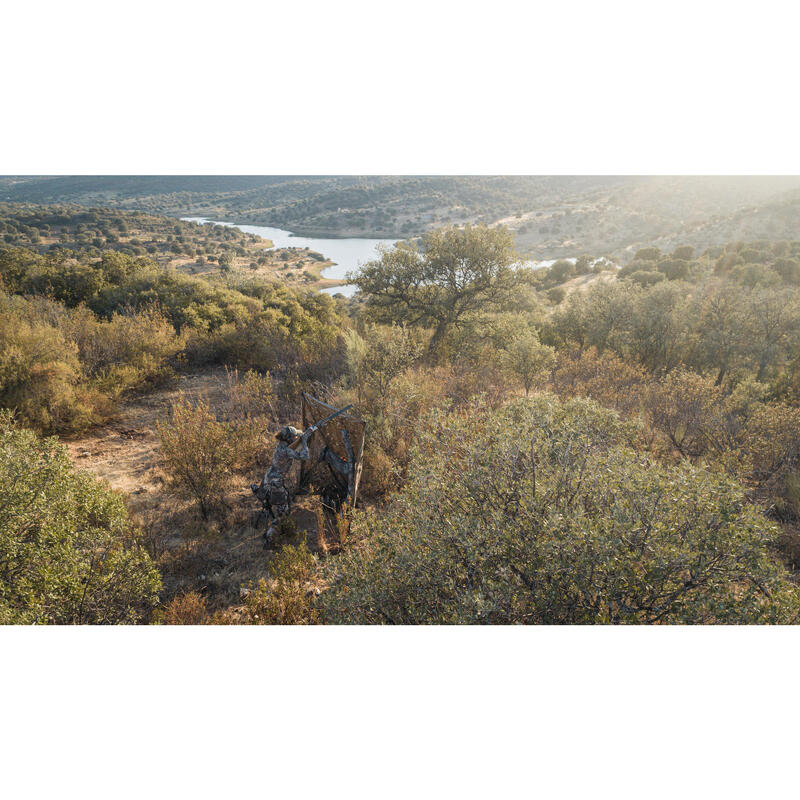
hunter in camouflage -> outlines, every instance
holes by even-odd
[[[294,460],[303,461],[309,459],[308,438],[314,433],[312,428],[303,433],[291,426],[285,426],[276,436],[278,443],[275,449],[271,465],[260,484],[251,486],[254,493],[262,502],[267,501],[272,513],[272,520],[265,535],[266,544],[270,543],[277,531],[280,522],[289,512],[290,495],[285,483]],[[296,450],[292,447],[299,439],[300,445]]]

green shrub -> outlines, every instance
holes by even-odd
[[[130,524],[123,500],[90,474],[75,470],[64,448],[54,439],[43,439],[13,423],[8,413],[0,415],[0,624],[21,623],[81,624],[94,623],[118,624],[146,621],[158,600],[161,578],[143,547],[139,534]]]
[[[57,327],[34,314],[29,303],[0,294],[0,406],[14,410],[24,422],[42,432],[73,431],[84,429],[93,422],[102,401],[84,381],[77,346]]]
[[[321,596],[328,621],[354,623],[720,623],[795,622],[798,615],[798,596],[782,567],[772,560],[767,546],[776,538],[776,527],[745,501],[743,489],[726,478],[686,465],[668,468],[641,457],[632,447],[637,431],[591,401],[575,400],[562,404],[544,395],[494,411],[480,406],[460,415],[436,416],[416,441],[406,485],[386,510],[357,515],[353,533],[362,542],[326,564],[331,588]]]
[[[656,270],[651,271],[645,270],[636,270],[627,276],[629,280],[643,287],[651,286],[664,280],[665,276],[664,273]]]
[[[250,585],[245,602],[245,608],[240,621],[249,624],[268,624],[283,625],[314,624],[319,621],[319,613],[315,605],[316,591],[315,583],[316,567],[314,558],[304,542],[297,546],[285,546],[274,556],[270,565],[270,579],[262,579],[254,586]]]
[[[115,400],[128,391],[149,389],[163,384],[175,376],[172,364],[184,345],[167,319],[159,312],[152,310],[112,315],[108,321],[96,319],[87,309],[76,309],[68,318],[65,326],[73,341],[78,344],[80,360],[86,373],[100,390]]]
[[[14,409],[26,423],[43,432],[76,432],[105,420],[112,412],[115,401],[131,390],[145,390],[164,383],[174,375],[172,365],[182,347],[182,342],[164,316],[153,310],[114,315],[108,320],[99,319],[84,307],[68,309],[61,304],[44,298],[25,298],[0,294],[0,406]]]
[[[536,380],[541,378],[549,372],[555,363],[555,353],[554,348],[541,344],[535,331],[525,330],[514,341],[510,342],[501,354],[501,359],[504,366],[521,384],[527,397]]]
[[[655,261],[661,256],[661,252],[659,248],[653,247],[648,247],[637,250],[634,256],[634,261]]]
[[[225,506],[225,500],[238,459],[237,441],[230,425],[217,421],[206,402],[201,400],[195,406],[182,396],[170,409],[168,416],[157,421],[156,425],[161,447],[162,466],[167,478],[167,488],[177,496],[197,502],[203,519],[221,511]]]
[[[666,259],[658,262],[657,270],[670,280],[680,280],[688,278],[690,265],[688,261],[675,257],[677,258]]]
[[[354,330],[349,330],[345,336],[345,349],[347,366],[351,383],[357,390],[360,399],[365,392],[371,391],[380,395],[386,394],[393,380],[409,368],[423,354],[423,347],[411,334],[409,330],[401,326],[382,327],[377,325],[368,325],[365,330],[363,337]]]

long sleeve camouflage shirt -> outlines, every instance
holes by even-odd
[[[290,447],[285,441],[279,441],[275,449],[271,465],[266,474],[264,479],[264,483],[282,483],[289,472],[293,461],[298,460],[303,461],[309,459],[309,451],[306,439],[301,439],[301,445],[295,450]]]

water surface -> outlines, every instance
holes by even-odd
[[[287,230],[266,226],[260,226],[217,221],[201,217],[186,217],[182,220],[206,224],[217,224],[238,229],[271,240],[277,249],[290,247],[307,248],[320,253],[335,263],[321,271],[322,277],[339,280],[344,280],[347,273],[356,271],[361,265],[380,256],[379,247],[391,248],[399,239],[353,238],[329,238],[298,236]],[[320,290],[331,295],[340,293],[349,297],[355,293],[356,287],[348,283]],[[548,260],[527,260],[520,263],[535,269],[552,266],[558,259]],[[578,259],[571,257],[564,259],[573,263]],[[592,264],[606,259],[595,259]],[[614,266],[611,261],[608,266]]]
[[[363,264],[380,256],[378,246],[391,247],[399,240],[393,239],[359,238],[326,238],[299,236],[289,231],[273,227],[231,223],[218,221],[200,217],[187,217],[182,220],[206,224],[217,224],[229,227],[234,227],[244,232],[253,234],[272,241],[275,248],[308,248],[319,253],[335,263],[321,271],[322,277],[339,280],[343,280],[348,272],[355,271]],[[356,287],[345,284],[321,290],[330,294],[340,293],[346,296],[353,296]]]

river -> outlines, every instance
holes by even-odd
[[[272,241],[275,248],[306,247],[323,255],[335,263],[321,271],[324,278],[343,280],[348,272],[355,271],[364,263],[379,257],[378,246],[383,245],[390,248],[398,239],[350,238],[317,238],[295,235],[289,231],[267,226],[260,226],[222,222],[200,217],[187,217],[182,220],[204,224],[216,224],[236,228],[247,233],[251,233]],[[330,294],[340,293],[346,296],[353,296],[356,287],[345,284],[321,290]]]
[[[251,233],[272,241],[275,248],[297,247],[302,248],[306,247],[323,255],[335,263],[321,271],[322,277],[339,280],[343,280],[348,272],[355,271],[364,263],[379,257],[378,245],[390,247],[400,240],[392,239],[358,238],[316,238],[295,235],[289,231],[273,227],[251,225],[217,221],[201,217],[184,217],[184,221],[196,222],[200,224],[215,224],[237,228],[244,232]],[[356,286],[345,284],[320,290],[331,295],[340,293],[345,296],[353,296]],[[539,261],[531,260],[521,262],[526,266],[536,269],[552,266],[557,259]],[[564,259],[575,263],[576,257]],[[595,259],[594,263],[602,259]]]

